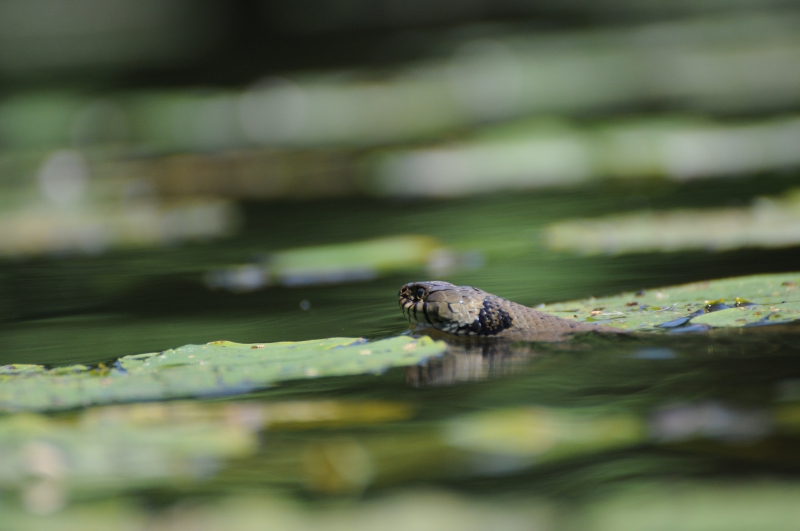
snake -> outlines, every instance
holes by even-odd
[[[447,337],[456,337],[474,339],[500,339],[512,341],[540,341],[547,342],[562,341],[577,333],[588,332],[622,333],[620,329],[567,319],[539,311],[470,286],[459,286],[442,281],[407,282],[398,292],[399,304],[410,323],[419,329],[435,330]]]

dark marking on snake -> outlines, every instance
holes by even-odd
[[[427,281],[406,284],[401,287],[398,296],[403,312],[411,323],[423,329],[434,329],[447,336],[466,336],[484,339],[492,338],[525,341],[559,341],[567,339],[573,334],[583,332],[625,333],[620,329],[567,319],[536,310],[469,286],[457,286],[443,281]],[[416,311],[421,308],[425,318],[424,322],[419,320]]]

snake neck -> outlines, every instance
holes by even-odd
[[[427,281],[406,284],[398,291],[399,304],[410,323],[420,329],[432,329],[451,336],[463,338],[488,339],[492,338],[527,341],[560,341],[577,332],[588,331],[614,331],[608,328],[562,318],[533,309],[469,286],[457,286],[443,281]]]

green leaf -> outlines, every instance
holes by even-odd
[[[782,197],[769,199],[761,198],[750,207],[707,209],[687,209],[657,212],[649,211],[612,215],[591,219],[574,219],[553,223],[544,230],[543,237],[550,250],[575,252],[585,255],[666,252],[693,250],[727,250],[745,248],[782,248],[796,246],[800,241],[800,233],[796,230],[800,219],[800,191],[794,190]]]
[[[76,423],[28,413],[0,417],[0,488],[22,489],[36,481],[51,481],[53,488],[81,491],[107,492],[134,487],[163,485],[178,480],[200,476],[217,467],[225,459],[250,455],[256,450],[258,443],[256,431],[243,423],[234,423],[197,416],[192,419],[163,417],[162,422],[152,422],[145,425],[110,412],[91,410],[88,415],[82,415]]]
[[[677,328],[688,323],[707,325],[713,327],[739,327],[747,325],[787,323],[800,319],[800,272],[768,275],[759,275],[701,282],[634,293],[628,292],[613,296],[550,304],[539,308],[543,311],[566,318],[603,324],[629,330],[654,330],[660,328]]]
[[[310,341],[260,344],[242,344],[225,341],[214,342],[204,345],[190,345],[161,352],[123,357],[111,368],[88,369],[84,366],[73,366],[47,370],[37,366],[13,366],[24,369],[14,371],[6,367],[0,373],[0,411],[54,410],[109,403],[232,394],[268,387],[280,381],[316,377],[379,373],[391,367],[413,365],[445,351],[445,343],[425,337],[417,339],[401,336],[370,343],[358,338],[334,338]]]
[[[221,288],[236,291],[249,291],[270,285],[281,284],[290,286],[337,283],[374,278],[387,273],[413,271],[428,265],[438,259],[448,258],[455,262],[460,258],[457,254],[448,250],[435,238],[419,235],[398,235],[354,242],[289,249],[273,253],[262,262],[232,266],[211,271],[206,276],[206,284],[212,288]]]
[[[501,454],[542,459],[579,455],[638,444],[646,440],[647,430],[644,420],[629,414],[607,415],[594,415],[550,408],[536,407],[520,407],[481,412],[451,420],[445,427],[445,441],[455,447],[488,454]]]
[[[40,494],[42,489],[61,498],[88,494],[108,496],[111,492],[134,488],[175,485],[211,475],[230,458],[242,458],[253,454],[259,447],[259,432],[266,430],[311,430],[371,425],[408,420],[416,409],[405,402],[334,400],[247,401],[211,401],[177,400],[168,402],[137,403],[88,408],[75,415],[51,415],[28,413],[0,416],[0,489],[24,491],[29,506],[52,507],[53,497]],[[291,454],[303,454],[308,445],[292,445]]]

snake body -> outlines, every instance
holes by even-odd
[[[617,329],[562,318],[536,310],[469,286],[458,286],[441,281],[406,283],[400,290],[398,295],[401,308],[410,322],[424,329],[434,329],[448,335],[475,338],[495,338],[516,341],[561,341],[576,333],[583,332],[621,332]]]

